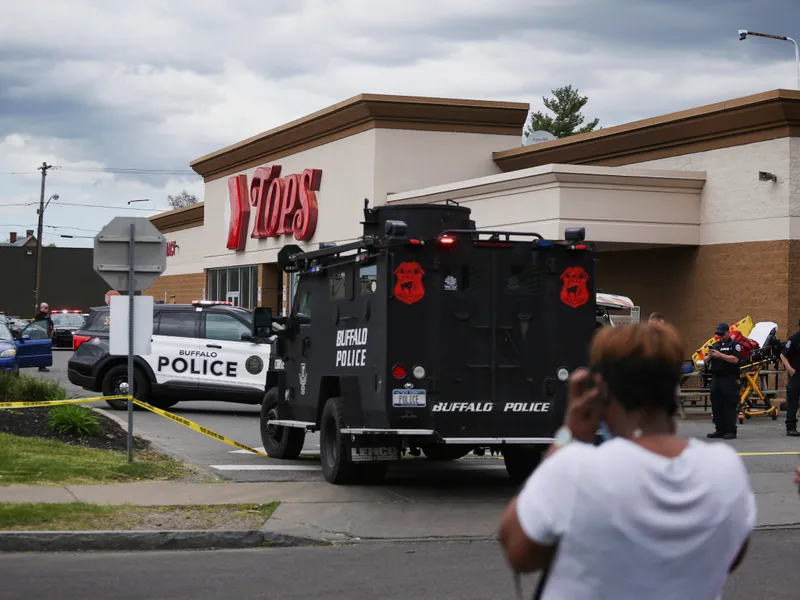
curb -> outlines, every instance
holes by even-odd
[[[238,549],[269,547],[328,546],[329,542],[296,536],[252,530],[237,531],[181,530],[165,530],[161,531],[10,531],[0,532],[0,552],[116,551],[193,550]]]

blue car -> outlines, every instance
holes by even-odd
[[[17,372],[20,368],[39,367],[48,367],[53,365],[52,341],[47,329],[47,322],[35,322],[28,325],[15,337],[5,323],[0,322],[0,372]]]

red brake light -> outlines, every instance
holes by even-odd
[[[77,350],[79,346],[85,342],[87,342],[92,339],[92,336],[78,335],[73,335],[73,351]]]
[[[455,244],[455,238],[452,237],[448,235],[442,235],[439,239],[439,243],[444,246],[451,246]]]
[[[573,246],[574,249],[579,250],[584,250],[586,249],[586,245],[584,244],[581,244]]]
[[[393,366],[392,372],[394,377],[398,379],[404,379],[407,374],[406,368],[402,365],[397,365]]]

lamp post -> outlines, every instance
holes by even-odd
[[[740,29],[738,32],[740,40],[745,40],[748,35],[791,42],[794,46],[796,63],[797,77],[797,88],[800,89],[800,51],[797,42],[792,38],[785,36],[780,36],[750,31],[748,30]]]

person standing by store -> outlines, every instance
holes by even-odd
[[[737,409],[739,401],[738,389],[736,384],[739,376],[739,364],[741,357],[741,345],[732,340],[730,334],[730,329],[727,323],[720,323],[714,331],[719,340],[712,345],[706,358],[710,361],[710,368],[712,377],[710,391],[713,418],[716,431],[708,434],[707,438],[722,438],[728,440],[737,438]]]
[[[800,370],[800,331],[796,331],[789,339],[786,343],[781,353],[781,360],[785,367],[788,376],[787,387],[787,392],[786,435],[794,437],[798,437],[800,434],[797,429],[797,413],[800,402],[800,376],[797,371]]]
[[[46,324],[47,332],[48,336],[52,338],[54,333],[54,325],[49,312],[49,305],[44,302],[40,304],[40,309],[34,318],[34,322],[44,321]],[[46,367],[39,367],[39,371],[46,372],[50,370]]]

